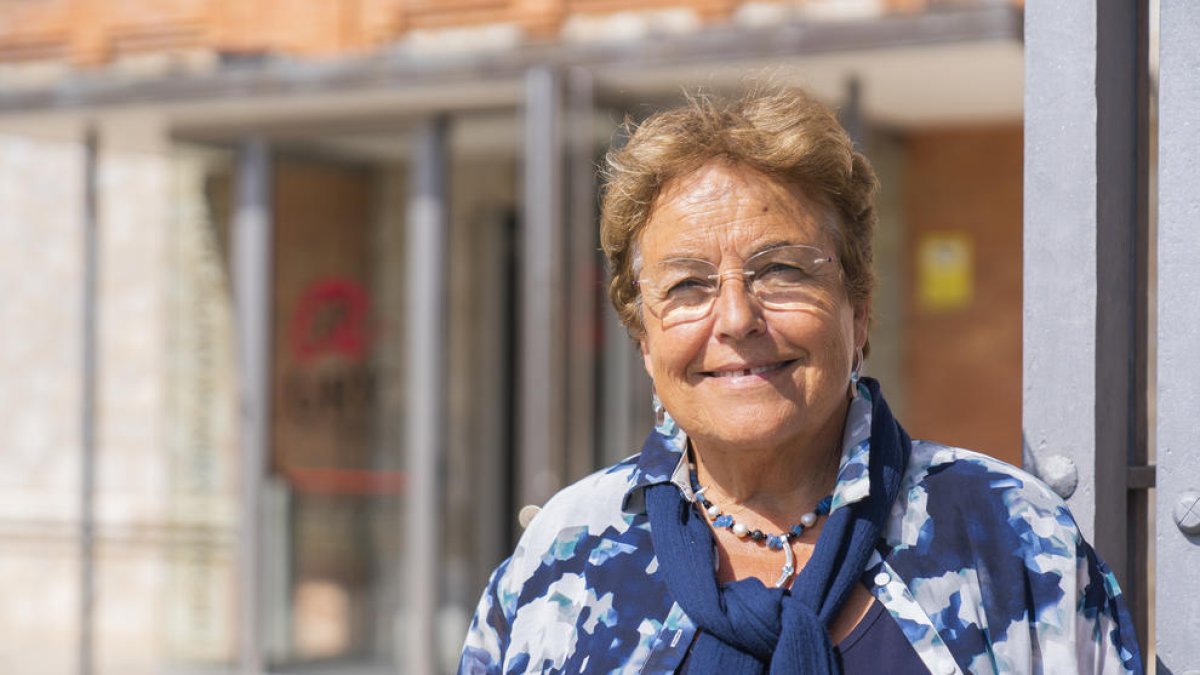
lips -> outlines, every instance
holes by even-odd
[[[792,360],[780,361],[764,365],[740,367],[734,366],[724,367],[711,371],[705,371],[703,374],[710,377],[720,378],[735,377],[746,377],[765,374],[779,370],[790,365],[796,361]]]

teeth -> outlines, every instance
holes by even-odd
[[[741,376],[745,377],[764,373],[776,369],[779,364],[770,365],[736,371],[717,372],[713,374],[719,377]]]

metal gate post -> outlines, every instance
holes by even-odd
[[[238,670],[245,675],[256,675],[264,670],[262,592],[260,586],[262,570],[261,522],[263,481],[270,438],[270,352],[273,249],[271,202],[272,190],[270,156],[267,144],[261,138],[248,138],[238,145],[236,173],[236,198],[231,249],[238,347],[241,408],[241,468],[238,589]]]
[[[82,675],[94,673],[95,577],[95,534],[96,440],[97,418],[99,321],[98,314],[99,242],[98,206],[98,135],[95,126],[88,126],[83,141],[83,179],[84,185],[83,224],[82,351],[81,431],[80,552],[80,596],[78,672]]]
[[[582,67],[569,70],[567,81],[569,183],[568,234],[569,280],[566,285],[569,300],[567,308],[569,347],[567,354],[567,398],[568,402],[566,438],[567,455],[565,465],[566,480],[576,480],[596,469],[594,415],[596,383],[594,363],[596,359],[596,285],[599,278],[596,256],[598,241],[596,213],[597,189],[595,180],[594,83],[591,73]]]
[[[413,132],[407,219],[406,391],[407,496],[404,538],[408,569],[404,585],[408,598],[404,672],[421,675],[437,673],[438,637],[436,630],[439,603],[441,547],[441,479],[440,462],[444,452],[447,270],[447,196],[446,183],[447,121],[441,117],[428,120]]]
[[[1026,4],[1026,34],[1023,424],[1033,470],[1049,481],[1068,501],[1084,534],[1107,561],[1133,601],[1138,603],[1138,579],[1131,575],[1130,530],[1139,524],[1129,517],[1129,490],[1145,490],[1145,469],[1131,472],[1130,467],[1144,463],[1145,426],[1138,421],[1144,410],[1145,347],[1144,284],[1145,229],[1144,178],[1138,157],[1144,157],[1144,48],[1145,2],[1060,2],[1036,0]]]
[[[1158,673],[1200,673],[1200,572],[1200,458],[1200,446],[1197,442],[1197,415],[1200,405],[1200,243],[1200,93],[1200,5],[1193,0],[1160,0],[1159,149],[1157,390],[1156,411],[1158,481],[1156,500],[1156,625]]]
[[[520,284],[521,330],[519,334],[521,360],[518,434],[520,503],[541,505],[562,485],[564,469],[565,360],[563,302],[564,233],[562,201],[563,161],[561,137],[562,117],[562,76],[549,66],[537,66],[526,74],[524,110],[524,199],[520,241]]]

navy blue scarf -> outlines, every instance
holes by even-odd
[[[669,482],[647,487],[646,496],[652,536],[660,570],[673,597],[701,630],[689,654],[688,673],[737,673],[808,674],[841,673],[827,630],[862,575],[898,492],[912,446],[908,435],[892,415],[875,380],[864,377],[872,403],[869,475],[871,492],[867,498],[833,511],[825,524],[812,557],[796,578],[791,591],[768,588],[755,578],[720,586],[716,581],[712,530],[703,516],[683,498],[675,485]]]

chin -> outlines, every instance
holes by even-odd
[[[729,449],[779,448],[787,443],[808,442],[841,442],[824,438],[833,433],[830,427],[838,413],[839,408],[832,397],[800,402],[788,397],[768,397],[766,401],[756,397],[738,401],[738,397],[719,397],[701,405],[681,410],[681,415],[672,415],[684,431],[698,441],[717,444]],[[839,430],[842,419],[838,419]]]
[[[712,442],[718,443],[731,448],[775,447],[801,434],[803,425],[798,423],[804,414],[794,408],[786,411],[774,410],[763,410],[759,407],[747,409],[735,406],[714,410],[708,424],[697,430],[698,434]]]

